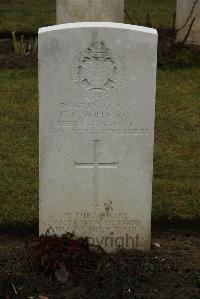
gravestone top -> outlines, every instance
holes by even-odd
[[[97,22],[99,23],[74,23],[43,28],[39,30],[39,48],[40,142],[40,234],[45,234],[50,227],[58,236],[67,232],[72,232],[81,237],[88,237],[91,244],[99,245],[109,252],[114,251],[118,248],[146,250],[150,248],[153,158],[156,78],[157,54],[157,32],[153,29],[123,24]]]
[[[141,26],[126,24],[110,22],[75,22],[77,23],[60,24],[52,26],[43,27],[39,29],[39,34],[40,34],[48,32],[59,31],[68,29],[81,28],[101,28],[126,29],[128,30],[140,32],[153,34],[157,36],[157,30],[152,28]]]
[[[176,22],[176,29],[178,30],[177,35],[177,41],[179,42],[183,42],[183,41],[191,27],[191,30],[189,35],[187,38],[186,43],[188,44],[192,44],[200,46],[200,0],[177,0]]]
[[[57,0],[56,2],[57,20],[57,24],[76,22],[100,22],[98,21],[105,22],[119,22],[124,23],[124,0],[66,0]]]

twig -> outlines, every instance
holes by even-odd
[[[193,18],[193,19],[190,25],[189,29],[182,42],[181,43],[183,46],[185,44],[189,36],[192,29],[192,27],[194,23],[196,18]]]
[[[146,16],[146,26],[148,27],[152,27],[151,19],[149,11]]]
[[[175,29],[176,19],[176,12],[174,12],[173,17],[172,28]]]
[[[191,11],[187,19],[186,20],[186,21],[181,28],[177,29],[176,31],[178,32],[182,30],[188,23],[192,15],[197,4],[199,0],[195,0],[192,7]]]
[[[134,23],[132,19],[129,14],[127,9],[125,9],[125,12],[131,24],[133,25]]]
[[[16,289],[13,283],[12,282],[12,286],[14,291],[17,296],[18,296],[17,290]]]
[[[19,51],[18,45],[15,32],[12,32],[12,35],[13,45],[15,53],[18,53]]]

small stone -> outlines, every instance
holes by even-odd
[[[64,283],[68,282],[69,276],[69,272],[67,270],[63,269],[60,269],[56,271],[55,274],[56,279],[61,282]]]
[[[152,244],[154,245],[154,246],[158,248],[161,248],[161,245],[158,243],[156,242]]]

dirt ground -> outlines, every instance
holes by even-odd
[[[13,69],[17,68],[22,69],[32,67],[37,67],[37,55],[28,55],[23,56],[14,52],[13,45],[12,41],[8,39],[4,40],[0,40],[0,68],[8,68]]]
[[[132,251],[128,252],[119,252],[113,255],[100,255],[90,268],[78,265],[69,271],[69,276],[67,282],[63,283],[59,282],[55,277],[28,271],[24,265],[25,261],[25,244],[32,239],[30,235],[20,237],[4,234],[0,235],[0,298],[12,299],[14,298],[45,299],[49,298],[68,299],[89,298],[93,299],[100,298],[120,298],[179,298],[183,299],[192,298],[200,298],[200,230],[182,229],[177,230],[171,229],[164,230],[154,229],[152,239],[152,250],[147,253],[136,252]]]

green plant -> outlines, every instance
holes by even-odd
[[[13,45],[15,53],[19,54],[23,56],[27,56],[37,54],[38,44],[38,39],[36,38],[31,37],[31,39],[27,40],[25,40],[24,35],[21,35],[20,39],[17,39],[16,34],[15,32],[12,32],[12,37]]]
[[[200,272],[197,271],[197,272],[194,277],[194,282],[197,287],[200,288]]]

